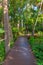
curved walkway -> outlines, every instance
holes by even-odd
[[[11,50],[6,58],[4,63],[2,64],[5,65],[36,65],[36,62],[32,52],[30,48],[30,45],[29,45],[26,37],[19,37],[16,41],[14,46]]]

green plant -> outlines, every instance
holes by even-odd
[[[4,41],[1,41],[0,44],[0,62],[2,62],[4,60],[5,56],[5,46]]]
[[[4,31],[1,27],[0,29],[0,38],[3,37],[4,33]]]
[[[29,41],[32,48],[32,50],[35,56],[37,61],[37,65],[43,65],[43,37],[36,38],[30,37]]]

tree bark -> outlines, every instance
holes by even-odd
[[[9,22],[8,11],[8,0],[3,0],[3,12],[4,18],[3,17],[4,21],[3,19],[4,23],[5,36],[5,50],[7,54],[10,49],[10,43],[11,39],[10,41],[11,37],[9,36],[13,36],[10,34],[12,34]]]
[[[39,10],[36,20],[36,21],[33,28],[32,35],[34,36],[36,26],[38,21],[38,17],[41,10],[42,4],[43,2],[41,0],[40,5],[41,3]]]
[[[18,20],[17,27],[19,31],[20,24],[20,21]]]

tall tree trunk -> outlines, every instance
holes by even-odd
[[[21,28],[23,28],[23,20],[21,20]]]
[[[10,40],[11,38],[10,37],[12,33],[11,32],[9,21],[8,12],[8,0],[3,0],[3,11],[4,19],[3,17],[4,21],[4,25],[5,35],[5,50],[7,54],[10,49]]]
[[[17,27],[19,31],[20,24],[20,21],[18,20]]]
[[[36,21],[33,28],[32,35],[34,36],[36,26],[38,21],[38,17],[41,10],[42,4],[43,2],[41,0],[41,2],[40,5],[41,3],[40,7],[36,20]]]

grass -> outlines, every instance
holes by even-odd
[[[4,41],[1,41],[0,44],[0,61],[1,63],[4,59],[5,57],[5,48],[4,44],[5,46]]]
[[[32,48],[32,50],[35,56],[37,61],[37,65],[43,65],[43,37],[38,38],[30,37],[29,41]]]

